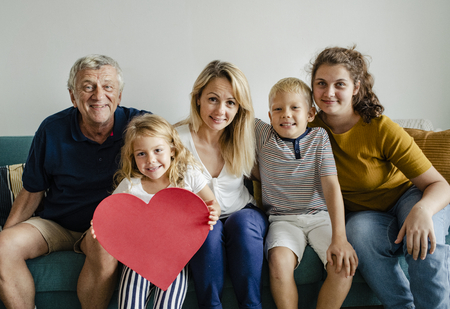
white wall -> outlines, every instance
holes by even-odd
[[[2,0],[0,15],[0,135],[32,135],[45,117],[71,105],[66,85],[69,70],[77,58],[92,53],[106,54],[116,59],[123,69],[126,83],[121,105],[147,109],[163,116],[173,123],[188,115],[189,94],[195,78],[209,61],[219,59],[232,62],[242,69],[250,83],[257,116],[267,120],[267,95],[272,85],[282,77],[295,76],[309,81],[305,67],[312,57],[326,46],[348,46],[356,43],[361,52],[372,56],[371,72],[375,75],[375,89],[390,118],[428,118],[437,128],[450,129],[450,104],[446,101],[450,87],[450,20],[447,15],[450,11],[450,1],[388,0],[367,1],[363,0],[330,1],[280,0],[251,1],[247,0],[174,0],[164,1],[80,0],[76,1],[56,0]]]

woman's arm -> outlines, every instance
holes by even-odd
[[[346,276],[352,276],[355,274],[358,263],[358,259],[356,253],[351,245],[347,240],[345,228],[345,214],[343,200],[337,176],[326,176],[321,178],[321,182],[327,207],[331,222],[332,228],[332,240],[327,252],[327,260],[332,266],[333,264],[332,255],[335,255],[337,263],[336,268],[336,272],[339,273],[343,267],[345,268]]]
[[[215,197],[208,185],[205,185],[204,188],[197,193],[198,196],[203,199],[203,200],[206,204],[210,213],[209,219],[208,224],[210,225],[210,230],[213,230],[213,227],[219,219],[221,212],[220,206],[215,198]]]
[[[450,202],[450,186],[440,173],[432,166],[425,172],[417,177],[410,179],[412,183],[424,193],[420,201],[414,205],[401,228],[395,243],[400,243],[406,234],[407,240],[407,247],[408,253],[412,255],[415,260],[419,257],[419,251],[421,259],[425,259],[428,247],[428,238],[430,241],[430,254],[434,253],[436,246],[436,240],[432,220],[432,216],[447,206]]]

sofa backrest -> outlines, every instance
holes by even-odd
[[[28,156],[28,154],[33,137],[34,136],[0,136],[0,166],[16,164],[25,163]]]

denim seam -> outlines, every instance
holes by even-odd
[[[386,235],[387,241],[389,244],[389,252],[392,256],[394,255],[396,250],[393,250],[393,244],[389,236],[389,232],[391,229],[392,225],[396,222],[396,218],[394,216],[393,218],[390,222],[386,230]]]

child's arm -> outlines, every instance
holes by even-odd
[[[212,220],[207,222],[210,226],[210,230],[213,230],[213,227],[219,219],[221,212],[220,206],[215,198],[214,194],[208,186],[209,185],[205,185],[204,188],[197,193],[198,196],[203,199],[203,200],[206,204],[210,213],[209,219]]]
[[[259,168],[258,162],[256,161],[255,160],[255,164],[253,168],[252,167],[251,175],[250,179],[253,180],[261,181],[260,173]]]
[[[326,176],[321,178],[321,182],[332,226],[332,240],[327,252],[327,261],[333,266],[332,254],[336,256],[336,272],[338,273],[345,267],[346,276],[354,276],[358,263],[358,259],[356,253],[351,245],[347,240],[345,228],[345,214],[343,200],[337,176]]]

